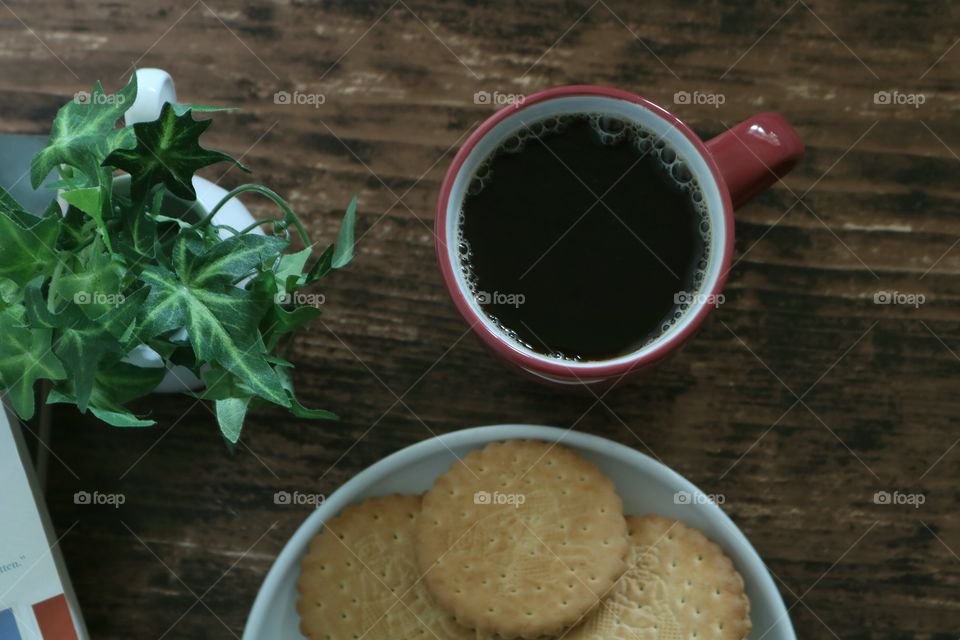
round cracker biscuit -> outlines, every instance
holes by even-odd
[[[559,633],[589,612],[625,569],[628,543],[622,503],[611,481],[597,467],[566,447],[539,441],[510,441],[489,445],[466,456],[436,480],[434,487],[424,495],[421,517],[417,527],[417,559],[431,595],[463,625],[507,638],[532,638]]]
[[[303,635],[312,640],[397,640],[403,638],[422,638],[426,640],[477,640],[477,633],[458,625],[452,617],[432,602],[417,570],[414,553],[414,535],[422,498],[418,496],[391,495],[369,499],[358,505],[348,507],[325,525],[323,530],[311,540],[308,553],[302,561],[297,587],[299,594],[297,605]]]
[[[688,640],[742,640],[751,632],[750,601],[744,593],[744,582],[731,561],[720,548],[702,533],[679,522],[654,515],[627,518],[631,545],[628,569],[594,613],[562,638],[566,640]]]

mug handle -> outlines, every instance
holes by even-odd
[[[804,154],[804,145],[796,132],[779,113],[767,112],[753,116],[706,142],[707,149],[716,161],[730,194],[733,207],[738,208],[755,196],[774,184],[794,167]]]
[[[164,103],[168,102],[175,103],[177,99],[175,87],[173,80],[169,73],[159,68],[145,68],[136,70],[137,86],[137,95],[133,104],[124,114],[125,124],[129,125],[142,122],[150,122],[159,118]]]

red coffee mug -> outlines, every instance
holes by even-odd
[[[705,319],[721,292],[731,263],[734,227],[733,211],[790,171],[804,154],[804,144],[780,114],[763,112],[704,143],[687,125],[666,110],[641,97],[622,90],[600,86],[578,85],[551,89],[533,94],[495,113],[471,135],[455,157],[443,181],[436,211],[435,235],[438,260],[444,283],[457,309],[480,339],[504,360],[538,379],[564,385],[612,383],[662,360],[692,336]],[[666,142],[689,167],[702,189],[711,227],[709,263],[700,293],[670,330],[636,351],[604,360],[571,362],[531,351],[510,338],[488,318],[468,287],[458,258],[458,230],[463,200],[472,176],[482,162],[508,138],[530,122],[559,114],[604,113],[637,123]]]

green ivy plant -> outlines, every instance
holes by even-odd
[[[50,185],[69,206],[65,213],[55,200],[41,216],[32,215],[0,188],[0,386],[22,420],[34,416],[36,381],[50,381],[46,403],[69,403],[115,427],[153,426],[154,421],[132,414],[126,404],[153,391],[170,367],[138,367],[130,361],[130,351],[149,347],[171,365],[183,365],[206,384],[197,397],[212,401],[221,432],[228,441],[236,444],[249,408],[263,402],[285,407],[297,417],[335,419],[332,412],[304,407],[295,396],[291,378],[292,365],[285,357],[293,332],[321,314],[317,305],[293,306],[290,301],[308,296],[296,293],[352,261],[356,198],[347,207],[336,242],[317,255],[304,226],[285,200],[263,185],[249,184],[233,189],[209,212],[198,205],[191,178],[198,169],[225,161],[246,172],[250,171],[229,155],[200,147],[199,138],[212,121],[194,119],[194,113],[220,111],[224,108],[166,103],[157,121],[120,126],[120,120],[137,96],[136,74],[117,94],[106,94],[98,81],[87,101],[70,101],[57,112],[48,145],[31,160],[31,181],[37,189],[54,168],[61,179]],[[229,201],[246,191],[261,195],[275,203],[279,214],[240,230],[219,225],[213,216]],[[290,251],[292,232],[300,236],[304,249]],[[114,176],[119,170],[130,175],[128,184]]]

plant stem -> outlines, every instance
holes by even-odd
[[[210,223],[216,214],[227,202],[243,192],[252,191],[259,193],[274,202],[284,213],[284,219],[292,223],[296,228],[306,247],[311,245],[308,233],[298,217],[285,200],[273,191],[259,184],[247,184],[236,188],[226,194],[208,214],[193,227],[199,229]],[[262,223],[258,223],[241,232],[245,232]],[[262,222],[271,222],[277,220],[271,219]]]
[[[260,226],[269,223],[273,223],[282,222],[286,221],[286,218],[267,218],[269,219],[260,220],[250,224],[249,226],[238,232],[238,234],[243,234],[247,233]]]

